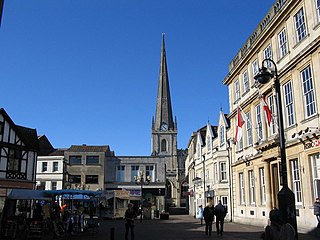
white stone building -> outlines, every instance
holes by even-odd
[[[232,204],[235,222],[254,224],[262,226],[267,224],[269,211],[275,207],[279,207],[277,194],[282,187],[280,157],[278,144],[279,140],[276,111],[277,105],[272,81],[265,85],[255,84],[254,77],[258,72],[263,60],[268,58],[273,60],[275,64],[266,65],[265,67],[277,69],[281,88],[284,124],[285,146],[287,156],[286,161],[289,188],[294,192],[297,224],[299,231],[312,231],[318,222],[313,214],[313,202],[320,194],[320,160],[319,127],[320,97],[319,93],[320,45],[320,3],[316,0],[287,1],[280,0],[275,2],[249,38],[229,64],[229,72],[223,82],[229,89],[229,99],[231,127],[230,136],[235,136],[235,128],[237,120],[237,109],[240,108],[244,120],[242,138],[236,145],[232,145],[232,176],[234,184],[232,190],[233,199]],[[266,124],[263,108],[259,98],[260,94],[264,95],[273,115],[273,119],[270,125]]]

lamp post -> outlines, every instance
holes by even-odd
[[[139,171],[139,175],[135,176],[134,177],[135,183],[139,185],[140,185],[141,196],[140,203],[141,210],[140,217],[140,222],[142,222],[143,205],[143,195],[142,191],[143,189],[143,185],[149,185],[149,184],[151,180],[150,176],[146,176],[145,178],[144,173],[143,171]]]
[[[297,230],[296,212],[295,203],[295,198],[294,193],[290,190],[288,186],[286,157],[285,144],[284,129],[282,107],[281,96],[280,83],[278,75],[277,67],[275,63],[272,59],[267,58],[262,61],[262,66],[259,70],[259,73],[253,78],[261,84],[266,84],[274,77],[274,83],[276,96],[278,125],[279,133],[279,142],[281,163],[280,170],[280,177],[282,181],[282,188],[278,194],[278,199],[279,209],[281,213],[283,219],[286,223],[290,223],[295,229],[296,233],[296,239],[298,239]],[[267,65],[271,62],[275,69],[274,73],[270,71],[265,66],[265,62]]]

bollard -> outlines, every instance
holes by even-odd
[[[110,230],[110,240],[115,240],[115,229],[113,226]]]

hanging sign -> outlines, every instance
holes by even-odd
[[[304,150],[310,149],[311,148],[320,146],[320,140],[314,140],[311,142],[305,143],[304,146]]]

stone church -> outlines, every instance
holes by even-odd
[[[175,206],[179,207],[185,204],[183,197],[183,191],[181,191],[184,177],[184,167],[185,151],[177,149],[177,121],[173,117],[168,74],[164,34],[162,34],[162,41],[160,65],[160,69],[156,107],[156,114],[152,120],[152,152],[151,156],[110,156],[106,157],[104,190],[126,190],[130,192],[130,200],[138,207],[147,205],[149,209],[163,211],[168,211],[168,207]]]

